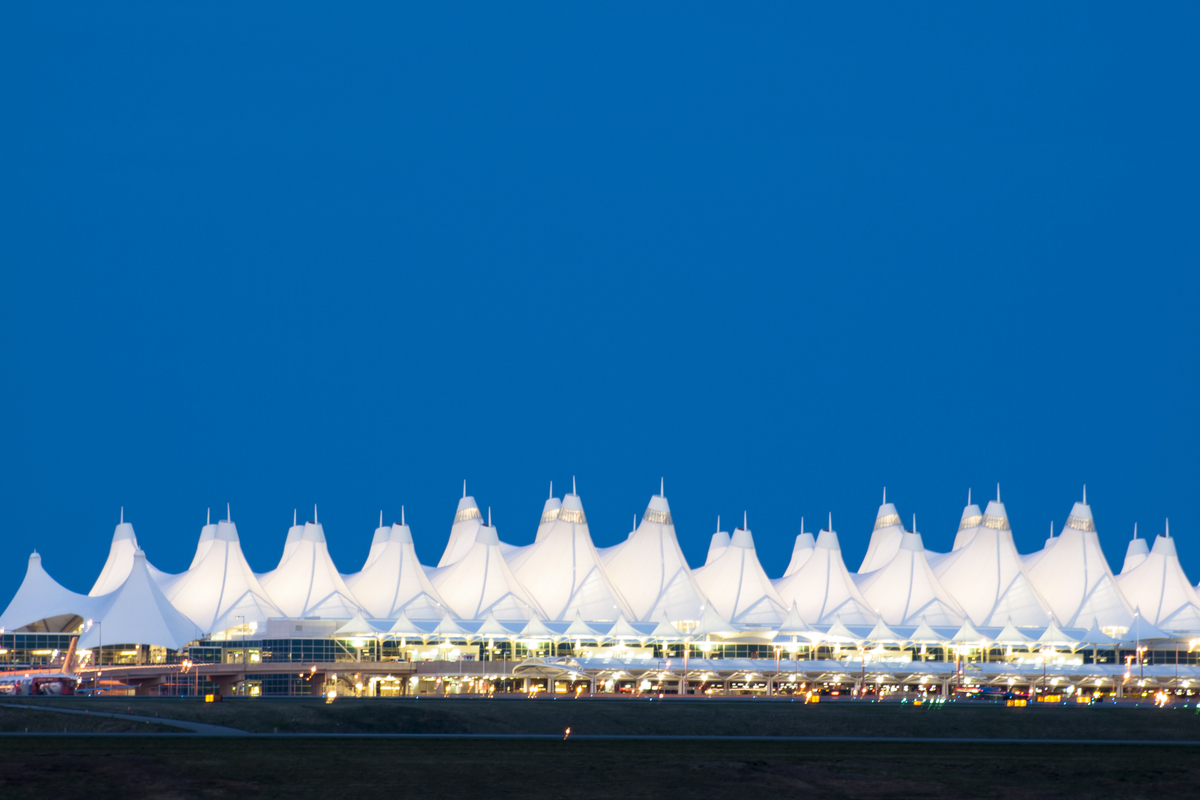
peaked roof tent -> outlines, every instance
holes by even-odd
[[[364,570],[376,559],[387,543],[392,534],[392,526],[385,526],[383,522],[383,513],[381,509],[379,520],[379,525],[374,532],[367,557],[362,569]],[[402,521],[403,519],[403,506],[402,508]]]
[[[1093,618],[1092,624],[1081,638],[1079,643],[1086,644],[1090,644],[1094,646],[1112,644],[1118,643],[1118,639],[1109,636],[1101,630],[1097,619]]]
[[[796,571],[810,558],[815,547],[815,539],[812,534],[804,531],[804,518],[801,516],[801,533],[796,537],[790,561],[782,577],[787,577]]]
[[[135,554],[139,548],[132,524],[124,521],[122,507],[119,525],[115,528],[108,556],[100,574],[89,593],[93,597],[111,593],[122,585],[132,570]],[[168,580],[175,577],[162,572],[147,564],[149,570],[155,581]]]
[[[667,499],[661,494],[652,496],[640,524],[623,543],[597,551],[615,587],[626,600],[636,621],[656,621],[665,613],[674,622],[700,619],[706,599],[686,561],[679,546]]]
[[[891,560],[897,551],[905,531],[895,505],[886,501],[886,487],[884,487],[883,502],[877,512],[877,516],[866,554],[857,573],[864,574],[880,568]]]
[[[422,627],[417,625],[402,611],[397,618],[395,622],[387,632],[390,636],[397,636],[406,637],[410,636],[419,637],[425,640],[429,636],[429,632]]]
[[[959,548],[941,557],[933,567],[934,573],[943,586],[959,604],[973,624],[983,627],[1000,627],[1010,618],[1016,626],[1043,628],[1051,621],[1046,605],[1026,573],[1014,543],[1010,526],[1004,505],[998,501],[991,501],[973,535]]]
[[[94,616],[98,598],[73,592],[58,584],[44,569],[41,557],[35,550],[29,558],[25,577],[13,598],[0,616],[0,629],[10,632],[22,629],[51,632],[66,632],[76,629],[85,618]]]
[[[826,529],[819,532],[813,554],[797,571],[772,583],[786,606],[795,604],[802,618],[810,624],[828,625],[837,617],[856,625],[874,625],[876,618],[871,606],[859,590],[844,563],[836,531]]]
[[[1200,598],[1184,572],[1178,558],[1174,539],[1170,538],[1168,521],[1167,533],[1156,537],[1153,547],[1138,566],[1118,576],[1116,580],[1124,596],[1130,604],[1140,609],[1145,619],[1163,630],[1200,632]]]
[[[815,632],[812,628],[804,622],[799,613],[796,604],[793,602],[786,617],[778,627],[777,631],[777,635],[790,634],[797,634],[806,635]]]
[[[605,638],[605,635],[588,624],[584,621],[580,612],[576,611],[575,618],[564,632],[564,636],[568,638],[596,641],[600,641]]]
[[[709,565],[728,549],[731,540],[729,533],[720,529],[720,518],[718,515],[717,522],[717,531],[713,533],[710,541],[710,545],[706,557],[705,566]]]
[[[466,495],[466,483],[464,479],[463,488],[463,496],[459,501],[446,548],[437,566],[441,568],[459,561],[473,546],[476,540],[476,536],[483,525],[482,515],[473,497]]]
[[[920,533],[906,533],[902,534],[899,546],[892,559],[875,570],[859,578],[857,585],[866,601],[877,610],[883,621],[893,625],[916,625],[920,619],[927,619],[935,625],[958,626],[963,624],[965,613],[959,604],[937,579],[927,560]]]
[[[560,507],[552,520],[539,527],[539,538],[531,545],[509,556],[509,564],[517,579],[551,620],[570,620],[578,611],[591,621],[615,619],[619,613],[632,616],[632,610],[611,579],[592,541],[581,498],[573,492],[564,496]]]
[[[384,632],[368,621],[363,616],[360,612],[347,622],[338,628],[334,634],[335,636],[360,635],[365,635],[372,636]]]
[[[323,528],[319,522],[313,521],[305,524],[300,538],[291,554],[279,568],[259,578],[261,585],[275,605],[289,618],[314,617],[328,619],[350,619],[362,610],[360,605],[336,568],[330,556]]]
[[[694,641],[698,639],[705,638],[715,635],[720,636],[732,635],[740,631],[738,626],[726,620],[710,605],[706,605],[702,611],[697,626],[689,634],[690,640]]]
[[[971,503],[971,493],[969,489],[968,496],[968,504],[964,507],[952,549],[957,550],[967,545],[983,523],[983,514],[978,505]]]
[[[496,529],[489,525],[480,525],[475,535],[475,541],[457,561],[430,574],[430,581],[449,609],[461,619],[483,619],[490,610],[497,620],[527,620],[533,617],[545,617],[545,612],[512,572],[502,554]]]
[[[117,590],[98,599],[94,611],[96,624],[85,630],[80,638],[79,647],[86,649],[107,643],[114,644],[148,644],[179,650],[190,642],[199,638],[202,632],[196,624],[173,606],[151,577],[144,553],[140,549],[135,551],[129,575]]]
[[[1043,550],[1026,560],[1025,568],[1033,584],[1047,604],[1055,619],[1067,627],[1082,627],[1095,616],[1102,626],[1127,627],[1132,620],[1132,608],[1125,599],[1102,552],[1090,507],[1084,502],[1076,502],[1054,547]]]
[[[939,633],[932,628],[923,617],[916,629],[909,638],[910,642],[919,644],[942,643],[948,641],[948,637]]]
[[[276,569],[283,566],[295,551],[299,545],[304,533],[305,526],[297,523],[297,510],[294,508],[293,517],[293,525],[289,528],[281,557]],[[266,578],[269,573],[259,575],[260,581]],[[317,517],[317,508],[314,504],[314,521]]]
[[[889,628],[881,618],[867,635],[866,640],[872,642],[902,642],[907,641],[907,639]]]
[[[1009,618],[1001,632],[992,641],[998,644],[1014,645],[1027,645],[1034,640],[1019,631],[1010,618]]]
[[[1137,532],[1137,525],[1135,522],[1133,537],[1128,545],[1126,554],[1122,569],[1120,574],[1123,575],[1131,571],[1142,563],[1150,553],[1150,551],[1147,541],[1138,537]]]
[[[757,556],[751,531],[743,527],[735,529],[729,546],[712,562],[694,572],[695,580],[721,617],[739,625],[765,623],[774,626],[780,624],[787,616],[787,607],[762,568]]]
[[[553,522],[558,519],[559,512],[562,506],[562,501],[553,496],[553,481],[550,484],[550,495],[544,505],[542,516],[540,518],[539,523],[535,537],[535,542],[540,541]]]
[[[1175,638],[1169,633],[1158,628],[1148,621],[1139,609],[1135,609],[1133,620],[1121,641],[1121,647],[1150,641],[1160,641]]]
[[[344,577],[346,586],[369,615],[376,619],[396,619],[402,611],[411,619],[438,620],[445,614],[446,605],[428,577],[416,554],[410,527],[404,523],[403,510],[401,523],[378,529],[375,536],[379,539],[379,530],[387,533],[373,558],[369,559],[361,572]]]
[[[283,613],[270,599],[267,592],[249,566],[241,549],[236,526],[229,520],[223,520],[215,526],[206,524],[205,528],[214,528],[213,535],[205,541],[204,537],[206,530],[202,530],[201,544],[197,550],[198,562],[162,588],[168,600],[199,627],[202,633],[211,633],[249,624],[265,625],[268,619],[282,617]]]
[[[211,509],[209,509],[207,514],[206,523],[202,528],[196,551],[192,561],[188,569],[195,567],[200,562],[211,547],[216,535],[217,526],[211,522]]]
[[[948,641],[963,644],[985,644],[991,641],[975,628],[968,618],[961,627]]]

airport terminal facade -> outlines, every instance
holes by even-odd
[[[1058,697],[1128,696],[1158,692],[1192,695],[1200,678],[1200,598],[1181,568],[1168,530],[1151,542],[1134,537],[1120,572],[1113,572],[1102,555],[1087,500],[1075,504],[1061,532],[1033,554],[1018,554],[1000,497],[981,508],[968,502],[950,553],[926,551],[920,533],[905,529],[893,504],[882,503],[863,564],[850,573],[833,529],[799,534],[786,573],[772,581],[761,568],[748,527],[713,534],[705,565],[692,568],[681,554],[667,500],[660,490],[626,540],[610,548],[594,547],[581,500],[575,492],[547,500],[532,545],[507,545],[464,490],[445,551],[436,567],[419,564],[405,520],[377,529],[360,572],[341,575],[331,560],[319,522],[293,523],[277,568],[259,575],[250,570],[231,519],[204,525],[190,569],[174,575],[154,569],[138,546],[132,525],[121,519],[101,574],[87,596],[71,592],[52,580],[35,552],[22,585],[0,618],[0,669],[54,669],[77,636],[85,688],[112,693],[283,696],[327,694],[385,696],[540,691],[559,693],[763,694],[966,693],[1023,692]]]

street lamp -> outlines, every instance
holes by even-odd
[[[244,686],[246,678],[246,654],[244,632],[240,625],[238,628],[239,635],[239,639],[242,645],[241,652],[241,661],[243,666],[242,677],[237,694],[244,693]],[[244,615],[235,615],[234,619],[241,619],[244,625],[245,618]]]

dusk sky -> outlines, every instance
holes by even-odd
[[[227,501],[255,571],[276,565],[294,509],[310,520],[315,502],[340,571],[358,571],[380,516],[398,522],[402,503],[424,563],[438,562],[464,481],[506,542],[531,542],[551,480],[560,497],[575,476],[597,546],[620,542],[663,478],[681,543],[693,567],[702,563],[711,532],[748,520],[768,575],[782,574],[801,522],[815,532],[832,512],[850,570],[861,562],[883,489],[932,550],[949,550],[969,488],[984,501],[1000,487],[1022,553],[1062,527],[1085,482],[1109,563],[1118,571],[1135,522],[1151,538],[1169,517],[1190,580],[1200,580],[1198,373],[1200,366],[1200,75],[1197,4],[967,4],[632,4],[376,6],[148,4],[119,11],[90,5],[8,4],[0,14],[0,347],[4,532],[0,605],[15,593],[34,547],[60,583],[86,593],[102,567],[122,505],[153,565],[172,573],[188,567],[208,507],[222,517]]]

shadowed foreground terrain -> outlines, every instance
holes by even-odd
[[[561,734],[569,726],[575,734],[834,736],[1200,740],[1200,708],[1179,706],[1159,710],[1151,707],[1060,705],[1012,709],[990,703],[968,702],[918,706],[894,703],[827,702],[815,705],[767,700],[534,699],[344,699],[331,704],[308,700],[236,700],[207,704],[192,699],[72,698],[18,698],[22,704],[99,712],[124,713],[226,726],[254,733],[406,733]],[[19,730],[3,722],[13,712],[0,700],[0,730]]]
[[[218,704],[152,699],[21,698],[31,704],[209,723],[257,732],[329,734],[314,738],[207,737],[153,725],[0,706],[0,731],[61,732],[65,727],[84,736],[7,736],[0,739],[0,798],[233,798],[514,797],[798,797],[1151,797],[1200,795],[1200,747],[1164,745],[738,741],[436,740],[340,738],[338,733],[388,733],[563,734],[654,734],[1112,739],[1200,741],[1200,717],[1194,708],[1038,707],[1015,709],[966,703],[922,707],[864,703],[700,702],[532,700],[310,701],[229,701]],[[147,734],[123,737],[85,735],[109,731]]]
[[[1200,789],[1200,773],[1195,749],[1167,747],[976,745],[877,745],[790,743],[468,741],[231,739],[164,737],[7,739],[0,757],[0,796],[7,798],[220,798],[253,797],[324,798],[443,797],[447,798],[736,797],[971,797],[1011,798],[1196,796]]]

